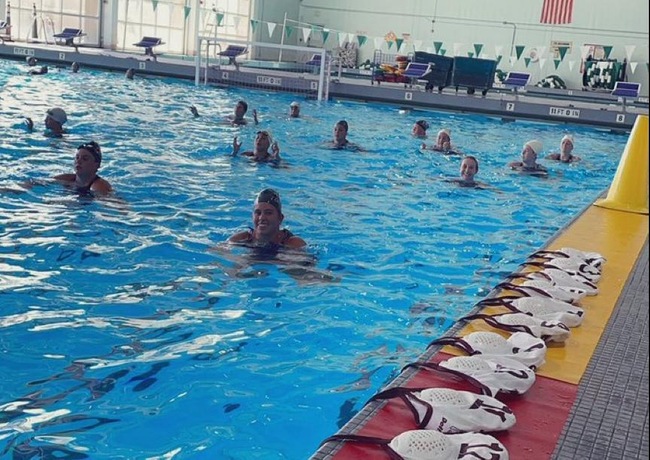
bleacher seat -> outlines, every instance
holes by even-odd
[[[145,55],[151,56],[157,62],[157,56],[153,51],[155,47],[161,45],[165,44],[160,37],[150,37],[144,36],[139,42],[132,44],[135,46],[144,48]]]
[[[636,98],[639,96],[641,85],[640,83],[627,82],[617,81],[611,94],[614,96],[626,98]]]
[[[73,28],[66,28],[60,33],[52,35],[54,36],[56,42],[68,46],[73,46],[78,53],[78,48],[80,39],[86,35],[81,29]],[[76,43],[75,39],[79,39]]]
[[[309,65],[316,66],[320,66],[322,62],[322,55],[320,54],[313,54],[309,61],[308,61],[304,64]]]
[[[246,46],[232,45],[228,45],[226,49],[216,54],[219,56],[228,58],[231,65],[238,66],[236,59],[237,57],[247,53],[248,50]]]
[[[530,82],[531,74],[522,72],[509,72],[503,82],[504,86],[505,85],[516,89],[524,87]]]
[[[405,70],[402,75],[407,78],[411,85],[416,84],[418,80],[424,79],[423,77],[429,73],[431,69],[431,65],[427,63],[410,62],[407,66]]]

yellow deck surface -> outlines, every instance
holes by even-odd
[[[574,384],[579,382],[590,360],[629,275],[648,236],[648,215],[619,211],[595,206],[591,206],[562,232],[548,245],[547,249],[558,249],[562,247],[570,247],[584,251],[597,252],[606,257],[601,279],[598,284],[599,294],[595,296],[588,296],[581,301],[581,305],[585,310],[585,318],[581,327],[571,328],[571,337],[563,344],[549,346],[545,364],[536,372],[539,375]],[[459,335],[463,336],[475,331],[496,331],[483,321],[475,320],[466,326]],[[490,314],[509,311],[503,308],[489,308],[480,312]],[[460,354],[453,347],[445,347],[443,351],[454,354]]]

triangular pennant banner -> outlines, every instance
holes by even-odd
[[[544,46],[537,46],[537,53],[538,57],[543,58],[546,52],[546,47]]]
[[[223,13],[218,13],[216,14],[217,20],[217,24],[218,26],[222,26],[223,21],[225,14]]]
[[[388,41],[387,43],[389,51],[391,49],[394,43],[394,41]]]
[[[570,60],[569,63],[569,71],[572,72],[575,66],[576,61],[572,60]]]
[[[367,37],[363,35],[358,35],[357,38],[359,45],[359,47],[361,47],[366,43],[367,39]]]
[[[343,47],[345,43],[347,36],[347,34],[345,33],[337,32],[339,47]]]
[[[423,45],[423,41],[421,40],[415,40],[413,43],[414,48],[415,50],[419,50],[422,46]]]
[[[611,53],[613,46],[603,46],[604,54],[604,58],[608,60]]]
[[[514,56],[510,56],[509,58],[509,62],[511,66],[514,66],[514,64],[518,59]]]
[[[303,41],[307,43],[311,34],[311,28],[305,28],[307,27],[303,28],[302,29]]]
[[[561,59],[554,59],[554,61],[555,69],[557,70],[561,62],[562,62]]]
[[[517,45],[516,47],[515,45],[516,56],[516,60],[519,60],[521,57],[525,48],[525,46],[523,45]]]
[[[186,21],[191,11],[191,6],[184,6],[184,18]]]
[[[483,48],[483,44],[474,44],[474,48],[475,52],[477,58],[480,57],[481,52]]]
[[[442,56],[445,56],[447,50],[445,49],[440,49],[438,53],[439,54]]]
[[[325,29],[322,30],[322,34],[323,44],[325,44],[326,43],[330,34],[330,31]]]
[[[257,20],[251,19],[250,21],[252,32],[255,33],[260,22],[261,21]]]
[[[463,46],[463,44],[461,43],[454,43],[453,46],[453,50],[454,56],[459,56],[461,51],[461,49]]]
[[[435,53],[438,54],[442,48],[443,44],[444,43],[439,41],[435,41],[433,42]]]
[[[375,37],[374,40],[374,45],[376,50],[380,50],[384,40],[382,37]]]
[[[159,1],[160,0],[152,0],[152,2],[153,10],[156,11]]]
[[[498,45],[494,47],[495,51],[495,56],[499,56],[503,55],[503,46],[499,45]]]
[[[625,48],[626,56],[628,61],[631,61],[631,58],[634,51],[636,47],[636,45],[626,45]]]
[[[584,45],[580,47],[581,53],[581,58],[585,61],[588,56],[591,48],[589,45]]]
[[[291,38],[290,37],[292,34],[294,29],[293,26],[285,25],[285,34],[287,38]]]
[[[528,57],[524,57],[524,61],[526,68],[529,66],[531,59]]]
[[[634,74],[638,64],[638,62],[631,62],[629,63],[632,74]]]
[[[349,43],[353,43],[355,41],[356,35],[349,32],[347,42]]]
[[[268,32],[269,37],[272,37],[277,24],[272,22],[267,22],[267,26]]]
[[[399,52],[400,49],[404,40],[403,38],[397,38],[395,39],[396,47],[397,51]]]
[[[544,68],[542,67],[544,67],[547,60],[546,58],[542,58],[544,59],[539,59],[539,68],[542,69]]]
[[[469,58],[472,58],[474,55],[474,53],[470,51],[468,51],[467,54]]]
[[[560,56],[560,61],[563,61],[565,57],[568,50],[568,46],[561,46],[557,48]]]
[[[499,65],[502,59],[502,55],[497,55],[496,57],[496,61],[497,65]]]

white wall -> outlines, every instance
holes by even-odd
[[[253,40],[255,41],[273,43],[280,43],[283,35],[281,28],[285,18],[285,12],[288,21],[286,25],[297,27],[300,25],[294,22],[299,20],[300,0],[255,0],[253,5],[251,18],[263,22],[254,35]],[[258,49],[255,58],[260,59],[268,59],[273,60],[277,59],[278,51],[266,49]],[[295,30],[289,38],[284,37],[284,44],[304,46],[302,42],[302,37],[299,30]],[[289,61],[298,59],[294,52],[283,51],[283,61]],[[274,31],[273,37],[269,37],[267,24],[268,22],[278,24],[277,31]]]
[[[375,48],[374,39],[392,31],[399,37],[404,33],[411,34],[412,40],[422,42],[419,50],[427,51],[435,41],[442,41],[449,57],[454,55],[454,47],[460,56],[474,50],[474,43],[484,44],[482,55],[495,59],[495,46],[501,46],[504,57],[498,67],[506,72],[512,69],[530,72],[534,83],[551,74],[559,75],[570,88],[581,88],[581,47],[587,43],[613,46],[610,57],[622,61],[626,56],[626,46],[634,46],[628,69],[628,80],[642,83],[642,94],[648,95],[648,0],[627,0],[614,3],[582,0],[574,0],[573,20],[571,24],[553,26],[539,23],[543,0],[403,0],[399,1],[357,0],[301,0],[300,20],[309,23],[324,24],[332,29],[355,34],[361,33],[368,36],[368,41],[360,50],[360,60],[371,59]],[[531,62],[527,68],[523,59],[533,49],[549,48],[552,40],[572,42],[573,47],[556,69],[549,51],[536,63]],[[504,21],[516,24],[515,45],[526,45],[522,59],[511,65],[507,60],[515,28]],[[382,50],[395,53],[395,46],[389,51],[384,41]],[[329,38],[328,42],[334,47],[336,39]],[[413,51],[412,45],[400,50]]]

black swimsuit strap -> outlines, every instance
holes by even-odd
[[[89,193],[94,182],[101,178],[100,177],[99,175],[95,175],[95,177],[86,185],[81,187],[77,187],[75,191],[82,193]]]

